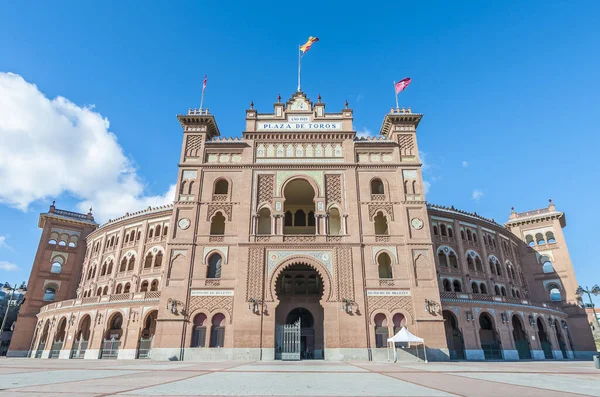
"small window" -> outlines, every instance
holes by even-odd
[[[549,287],[550,299],[552,301],[562,301],[562,298],[560,290],[555,284],[551,284]]]
[[[211,221],[210,232],[211,235],[224,235],[225,233],[225,218],[223,214],[219,211],[213,217]]]
[[[540,233],[536,234],[536,241],[538,245],[542,245],[545,244],[544,236]]]
[[[306,226],[306,215],[304,211],[302,210],[298,210],[295,212],[294,219],[294,225],[297,226]]]
[[[501,295],[503,296],[507,296],[506,288],[504,287],[505,286],[501,287]]]
[[[456,280],[454,280],[453,285],[454,288],[454,292],[462,292],[462,287],[460,281]]]
[[[457,258],[454,252],[450,252],[449,254],[449,258],[450,266],[453,268],[458,268],[458,263]]]
[[[460,231],[461,237],[462,238],[460,239],[465,240],[465,234],[464,230],[462,230]]]
[[[480,290],[482,294],[487,294],[487,288],[485,284],[483,283],[481,283],[480,286]]]
[[[208,278],[217,278],[217,279],[221,277],[222,258],[220,254],[214,253],[216,254],[211,255],[208,261],[207,279]]]
[[[556,243],[556,240],[554,236],[553,232],[547,232],[546,235],[547,242],[550,244],[552,243]]]
[[[448,267],[447,258],[446,254],[441,250],[438,253],[438,257],[440,266],[443,267]]]
[[[290,210],[286,211],[284,218],[284,226],[293,226],[293,216],[291,212]]]
[[[526,242],[529,247],[530,245],[530,247],[535,245],[535,243],[533,237],[531,235],[527,235],[525,239],[526,239]]]
[[[434,235],[438,235],[438,229],[437,225],[434,225],[433,228],[433,233]]]
[[[214,195],[215,194],[228,194],[229,188],[229,184],[227,180],[221,179],[222,180],[217,181],[215,185]]]
[[[473,282],[471,285],[472,291],[472,293],[477,294],[475,293],[479,293],[479,287],[477,283]]]
[[[60,262],[56,261],[57,262],[52,263],[51,270],[50,272],[54,274],[60,274],[62,270],[62,266]]]
[[[445,292],[451,292],[452,290],[451,284],[449,280],[448,279],[444,279],[443,282],[443,288]]]
[[[451,237],[453,237],[453,231],[451,227],[449,227],[447,228],[448,236],[449,237],[453,238]]]
[[[371,194],[384,194],[384,186],[381,180],[377,178],[371,181]]]
[[[56,290],[55,287],[47,287],[44,294],[43,301],[54,301],[55,297]]]
[[[495,295],[501,296],[499,295],[501,295],[500,290],[501,289],[497,286],[494,287]]]
[[[440,232],[441,236],[447,236],[447,232],[446,227],[444,224],[441,224],[440,227]]]
[[[467,257],[467,261],[468,269],[472,270],[476,269],[474,267],[474,263],[473,259],[469,254]]]

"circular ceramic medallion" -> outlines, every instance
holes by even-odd
[[[190,220],[186,218],[182,218],[178,223],[179,228],[184,230],[188,228],[189,228],[190,224]]]
[[[417,218],[413,218],[411,221],[411,225],[416,229],[421,229],[423,226],[423,222],[421,219]]]

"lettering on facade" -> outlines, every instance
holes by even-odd
[[[191,296],[233,296],[234,294],[234,290],[191,290],[190,295]]]
[[[367,290],[366,294],[368,295],[366,296],[410,296],[411,294],[410,290]]]
[[[279,123],[265,122],[259,122],[257,126],[258,131],[342,131],[342,122],[283,122]]]

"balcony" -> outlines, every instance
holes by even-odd
[[[213,194],[212,197],[212,201],[215,202],[224,202],[228,201],[228,194]]]
[[[386,195],[384,194],[371,194],[371,201],[386,201]]]
[[[440,266],[439,269],[440,273],[451,274],[456,274],[458,275],[463,273],[462,269],[461,269],[457,267],[457,268],[445,266]]]
[[[455,238],[453,237],[437,235],[436,238],[439,242],[448,243],[453,243],[455,242]]]
[[[68,308],[104,302],[121,301],[131,301],[135,302],[152,300],[153,301],[160,298],[161,292],[159,291],[151,291],[147,292],[130,293],[107,295],[90,297],[79,299],[74,299],[58,302],[44,306],[40,309],[40,313],[46,312],[63,308]]]
[[[534,302],[524,299],[496,295],[484,294],[441,291],[440,296],[441,300],[448,299],[456,299],[468,301],[474,301],[495,302],[525,306],[530,306],[549,309],[563,312],[558,306],[552,305],[542,302]]]
[[[141,271],[141,274],[153,274],[160,273],[162,268],[163,267],[158,266],[157,268],[156,266],[154,267],[143,268]]]
[[[315,242],[316,240],[316,235],[312,234],[293,234],[289,235],[284,235],[283,237],[283,241],[286,242],[304,242],[302,243],[311,242]]]
[[[161,242],[166,240],[166,236],[164,235],[160,236],[156,236],[147,238],[147,243],[152,243]]]

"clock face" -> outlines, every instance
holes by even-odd
[[[186,218],[182,218],[178,223],[179,227],[184,230],[188,228],[189,228],[190,224],[190,220]]]
[[[308,110],[308,105],[304,100],[300,98],[296,98],[292,104],[291,105],[291,110]]]
[[[421,229],[423,226],[423,222],[421,219],[417,218],[413,218],[411,221],[411,225],[416,229]]]

